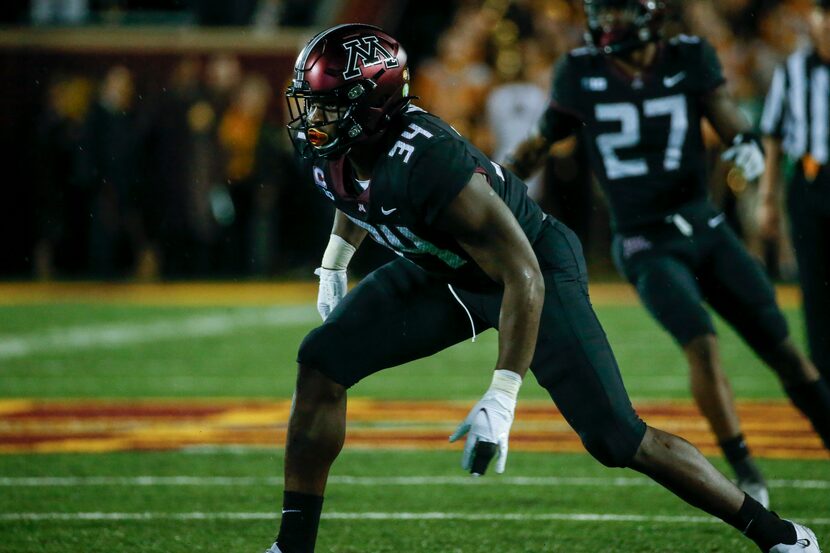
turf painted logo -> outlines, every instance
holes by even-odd
[[[343,76],[346,80],[359,77],[363,74],[357,64],[362,61],[364,67],[369,67],[383,63],[386,69],[398,67],[399,63],[398,59],[388,52],[380,43],[377,36],[372,35],[362,37],[343,43],[343,47],[348,51],[348,58]]]

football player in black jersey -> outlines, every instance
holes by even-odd
[[[830,391],[811,362],[794,347],[770,282],[707,198],[707,175],[701,131],[701,118],[706,118],[730,148],[723,157],[734,162],[748,180],[756,179],[763,170],[764,158],[758,139],[726,91],[719,61],[713,48],[704,39],[682,35],[666,41],[659,36],[660,8],[657,2],[634,0],[584,0],[588,24],[587,45],[564,56],[555,68],[550,106],[528,138],[515,149],[507,166],[524,179],[542,164],[552,143],[580,130],[588,145],[592,168],[609,201],[614,231],[613,256],[620,273],[633,284],[648,310],[682,347],[689,365],[692,392],[738,478],[739,486],[763,503],[769,502],[766,486],[744,443],[730,385],[722,370],[715,331],[706,302],[736,330],[763,361],[777,373],[793,403],[809,418],[826,446],[830,448]]]
[[[682,498],[744,532],[765,551],[794,552],[799,539],[816,542],[810,530],[778,518],[723,477],[689,442],[647,426],[632,408],[612,352],[589,301],[586,270],[581,248],[573,233],[540,210],[517,177],[491,161],[443,121],[411,104],[406,54],[398,42],[376,27],[347,23],[316,34],[299,55],[287,97],[296,119],[288,126],[298,152],[308,161],[308,176],[337,209],[331,239],[322,260],[318,306],[325,323],[308,334],[299,349],[297,385],[287,434],[283,515],[279,535],[269,552],[304,553],[313,552],[329,469],[344,444],[347,388],[373,373],[433,354],[489,328],[499,328],[499,350],[491,385],[450,439],[465,438],[462,467],[480,476],[494,457],[496,472],[503,472],[518,390],[529,367],[593,456],[607,466],[632,468],[655,479]],[[401,257],[376,270],[346,295],[346,267],[366,234]]]

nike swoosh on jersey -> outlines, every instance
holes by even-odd
[[[664,77],[663,82],[664,86],[668,88],[672,88],[680,82],[686,77],[686,71],[682,71],[677,74],[673,76],[669,77]]]
[[[389,215],[396,211],[398,208],[385,209],[382,207],[381,206],[381,211],[383,215]]]

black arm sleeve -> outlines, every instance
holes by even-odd
[[[544,113],[539,122],[539,133],[552,143],[559,141],[569,136],[578,130],[581,125],[581,121],[577,116],[570,112],[561,110],[557,104],[551,103]]]
[[[579,80],[576,69],[570,55],[564,55],[554,68],[552,85],[551,100],[549,105],[539,122],[539,132],[552,143],[562,139],[575,132],[579,128],[583,118],[580,111],[578,86]]]
[[[714,47],[706,40],[700,38],[700,80],[699,85],[704,92],[711,92],[724,84],[726,80],[723,74],[722,67]]]

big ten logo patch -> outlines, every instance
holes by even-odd
[[[586,77],[581,79],[582,88],[586,90],[598,92],[601,91],[606,91],[608,88],[608,83],[606,78],[602,77]]]

